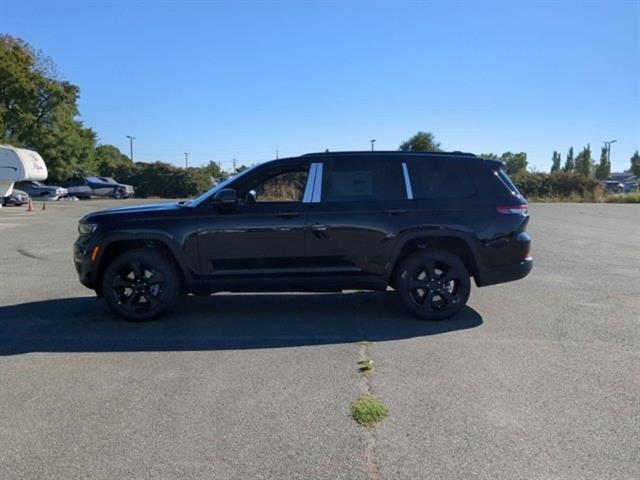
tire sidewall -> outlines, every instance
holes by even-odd
[[[179,298],[179,277],[171,262],[160,253],[149,249],[136,249],[120,255],[111,261],[104,272],[102,281],[103,295],[109,307],[113,312],[129,321],[140,322],[152,320],[166,313],[174,308]],[[151,311],[138,314],[134,314],[122,308],[113,292],[112,281],[117,272],[128,263],[134,260],[137,260],[148,266],[152,266],[160,272],[164,278],[163,297],[159,305]]]
[[[427,250],[412,254],[403,261],[399,272],[398,279],[396,284],[399,295],[406,308],[413,314],[422,319],[436,321],[447,319],[457,314],[466,304],[469,297],[471,285],[469,274],[464,264],[460,258],[448,252],[440,250]],[[454,307],[443,312],[431,312],[426,310],[415,304],[411,296],[408,286],[408,281],[418,266],[429,260],[434,260],[449,264],[461,273],[460,285],[461,295],[459,304]]]

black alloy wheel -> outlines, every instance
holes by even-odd
[[[411,255],[403,262],[397,286],[402,300],[410,311],[422,318],[430,320],[439,320],[451,317],[461,310],[467,302],[470,290],[470,280],[469,275],[462,261],[456,256],[441,250],[426,250]]]
[[[103,278],[103,290],[104,296],[110,308],[119,315],[129,320],[138,321],[148,320],[156,317],[175,305],[179,294],[178,277],[170,261],[159,252],[151,250],[133,250],[115,258],[107,268]]]

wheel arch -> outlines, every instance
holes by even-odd
[[[179,259],[179,255],[168,240],[159,235],[147,235],[143,236],[129,235],[118,235],[105,242],[100,253],[96,273],[96,285],[95,289],[99,296],[102,294],[102,277],[106,269],[113,259],[121,254],[134,249],[150,249],[162,253],[173,265],[179,277],[181,289],[185,289],[188,277],[188,273],[184,268],[182,263]]]
[[[401,245],[397,252],[393,265],[393,269],[389,279],[389,284],[394,287],[400,267],[404,259],[408,256],[420,250],[435,249],[446,251],[459,257],[462,261],[470,276],[476,277],[478,273],[478,265],[476,257],[475,250],[471,241],[466,235],[455,232],[424,234],[419,233]]]

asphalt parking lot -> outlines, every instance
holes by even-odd
[[[231,479],[263,478],[338,479],[375,478],[640,479],[640,209],[637,205],[533,204],[530,229],[536,266],[530,277],[515,283],[472,290],[469,306],[453,321],[421,323],[406,315],[391,293],[216,295],[209,298],[186,298],[175,317],[147,324],[129,324],[116,319],[77,280],[70,254],[78,219],[91,210],[142,202],[140,200],[51,203],[46,211],[24,212],[24,207],[0,209],[0,479],[210,478]],[[355,342],[366,339],[373,342],[368,351],[376,366],[369,388],[389,406],[390,416],[371,430],[357,426],[350,417],[349,404],[360,395],[363,381],[356,367],[361,347]]]

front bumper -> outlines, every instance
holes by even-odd
[[[88,288],[95,289],[97,285],[97,276],[98,258],[92,259],[92,255],[98,244],[93,241],[89,238],[81,235],[74,244],[73,251],[73,257],[74,263],[80,282],[81,283]]]

